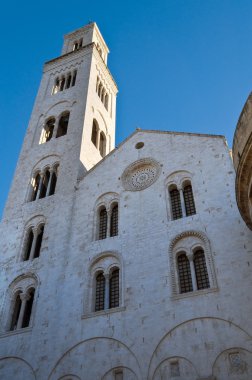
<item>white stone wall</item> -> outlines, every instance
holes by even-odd
[[[36,373],[31,379],[59,379],[70,373],[80,379],[112,379],[114,375],[113,368],[123,368],[125,379],[157,379],[170,378],[170,363],[178,360],[181,379],[209,378],[214,375],[218,379],[250,379],[251,369],[251,323],[248,317],[251,313],[251,271],[250,267],[251,235],[239,216],[235,202],[233,189],[234,173],[228,150],[222,137],[139,131],[101,162],[80,181],[74,193],[62,196],[57,193],[49,199],[38,200],[40,211],[46,218],[45,234],[40,257],[30,262],[17,261],[23,233],[22,226],[29,213],[23,215],[23,220],[3,227],[6,240],[14,236],[5,250],[5,259],[1,265],[2,317],[8,319],[8,312],[4,312],[7,301],[7,288],[18,275],[34,272],[39,280],[32,327],[11,333],[2,331],[0,351],[2,357],[13,357],[24,360]],[[172,294],[169,247],[175,236],[188,231],[195,231],[204,234],[209,239],[218,288],[185,294],[175,299]],[[92,312],[92,283],[90,268],[100,258],[114,256],[121,266],[121,303],[120,308],[105,312]],[[166,181],[171,174],[181,170],[191,172],[197,214],[173,221],[170,217]],[[119,236],[95,241],[95,205],[98,198],[105,193],[116,193],[119,200]],[[133,162],[146,157],[154,159],[161,167],[161,172],[157,180],[149,187],[141,191],[124,191],[121,178],[122,173]],[[230,356],[239,351],[242,363],[237,370],[230,363]],[[5,358],[2,369],[3,378],[14,369]],[[135,144],[141,140],[146,145],[140,150],[135,149]]]

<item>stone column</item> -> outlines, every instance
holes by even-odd
[[[96,144],[97,149],[99,149],[100,141],[100,131],[98,127],[97,129]]]
[[[111,219],[111,210],[110,208],[107,212],[107,233],[106,237],[110,237],[110,233]]]
[[[29,299],[30,299],[30,295],[28,294],[22,294],[24,293],[20,294],[20,298],[22,302],[20,311],[18,319],[17,328],[18,329],[22,328],[22,326],[24,315],[26,304]]]
[[[190,268],[192,281],[193,291],[197,290],[197,284],[195,272],[194,267],[193,257],[193,253],[189,253],[191,254],[187,254],[187,258],[188,258],[190,264]]]
[[[49,196],[50,189],[51,185],[52,177],[54,170],[54,168],[50,168],[49,170],[50,174],[50,176],[47,186],[46,197]]]
[[[53,132],[52,139],[55,138],[56,138],[57,131],[59,123],[59,121],[60,117],[58,115],[55,119],[55,123]]]
[[[40,173],[40,179],[38,191],[36,196],[36,200],[39,199],[42,185],[43,184],[44,174],[45,173]]]
[[[109,309],[109,286],[110,276],[107,272],[107,274],[104,274],[105,280],[105,295],[104,310]]]
[[[186,217],[186,211],[185,207],[184,198],[183,189],[181,188],[179,188],[180,200],[182,211],[183,218],[184,217]]]
[[[30,253],[29,260],[33,260],[35,252],[36,245],[38,233],[37,229],[34,228],[33,231],[33,240],[31,249]]]

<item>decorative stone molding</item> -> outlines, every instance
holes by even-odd
[[[190,230],[181,233],[174,238],[171,242],[169,249],[169,255],[171,276],[171,280],[172,298],[183,298],[189,296],[193,296],[197,294],[202,294],[214,291],[216,291],[217,287],[217,283],[216,276],[214,268],[214,264],[209,240],[204,233],[199,231]],[[191,256],[196,247],[202,248],[204,252],[210,284],[210,288],[195,291],[186,293],[179,293],[179,284],[176,265],[177,254],[183,250],[187,255]],[[175,247],[179,242],[188,238],[188,245],[184,241],[181,247]]]
[[[122,175],[122,181],[124,189],[130,191],[140,191],[145,189],[153,184],[157,180],[159,176],[161,171],[160,164],[152,158],[145,158],[134,162],[125,169]]]

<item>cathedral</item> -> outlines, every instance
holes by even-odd
[[[107,66],[108,48],[96,24],[89,24],[65,36],[61,55],[45,63],[41,81],[0,227],[0,380],[252,380],[252,233],[240,215],[236,200],[236,175],[232,157],[224,136],[203,134],[138,129],[115,149],[115,127],[117,86]],[[240,160],[239,143],[235,140],[235,164]]]

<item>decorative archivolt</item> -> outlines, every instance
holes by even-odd
[[[176,259],[177,261],[177,256],[180,252],[184,252],[192,256],[196,249],[202,249],[204,252],[207,268],[210,284],[210,290],[217,289],[217,281],[215,272],[213,259],[209,240],[205,234],[200,231],[190,230],[181,233],[174,237],[171,242],[169,248],[169,257],[171,276],[171,282],[172,296],[176,296],[179,295],[179,287],[177,270],[177,266]],[[182,296],[188,295],[193,293],[186,293]]]

